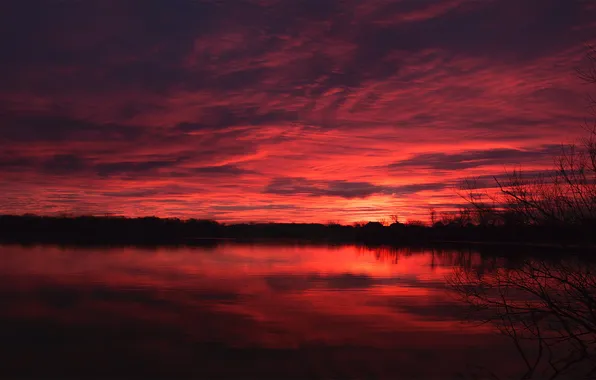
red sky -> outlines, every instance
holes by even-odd
[[[461,178],[475,176],[487,177],[521,166],[525,171],[546,170],[561,144],[578,138],[588,112],[585,98],[589,89],[576,78],[574,70],[581,65],[586,43],[596,42],[595,4],[589,0],[374,0],[366,1],[315,0],[293,1],[270,0],[220,1],[163,0],[31,1],[10,0],[0,3],[0,213],[60,213],[212,218],[222,221],[355,221],[380,219],[396,213],[403,219],[426,218],[429,203],[441,211],[461,203],[453,189]]]

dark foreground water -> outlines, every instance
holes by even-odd
[[[492,326],[466,322],[466,307],[446,288],[445,279],[456,267],[472,268],[482,273],[504,264],[504,259],[484,259],[472,252],[372,249],[351,246],[227,245],[211,248],[79,248],[0,246],[0,377],[85,377],[97,377],[292,378],[405,378],[409,379],[454,378],[471,375],[480,367],[514,373],[519,370],[519,359],[506,338],[495,334]]]

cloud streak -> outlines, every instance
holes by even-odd
[[[312,181],[305,178],[277,178],[266,186],[265,193],[280,195],[302,195],[316,197],[338,197],[350,199],[355,198],[367,198],[374,194],[393,195],[397,194],[405,195],[427,190],[441,190],[445,188],[446,184],[436,183],[413,184],[398,186],[386,186],[376,185],[366,182],[350,182],[342,180],[328,181]]]

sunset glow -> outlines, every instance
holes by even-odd
[[[252,221],[313,222],[378,220],[397,213],[401,219],[427,219],[429,204],[439,211],[454,209],[462,202],[453,189],[461,178],[474,176],[486,179],[513,167],[532,172],[548,169],[561,144],[580,138],[588,112],[585,98],[589,90],[576,76],[575,69],[581,66],[586,44],[596,43],[595,2],[574,0],[440,0],[364,1],[306,0],[297,2],[269,0],[225,1],[156,0],[56,1],[4,1],[0,5],[0,192],[0,213],[75,214],[209,218],[224,222]]]

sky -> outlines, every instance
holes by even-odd
[[[517,167],[529,173],[548,169],[561,144],[580,138],[588,114],[588,86],[578,79],[575,70],[582,66],[587,44],[596,42],[596,1],[589,0],[296,0],[4,0],[0,8],[0,213],[77,214],[210,218],[225,222],[255,221],[344,223],[385,219],[396,213],[401,220],[427,219],[429,204],[439,211],[454,209],[462,202],[455,189],[462,178],[479,177],[482,181]]]

